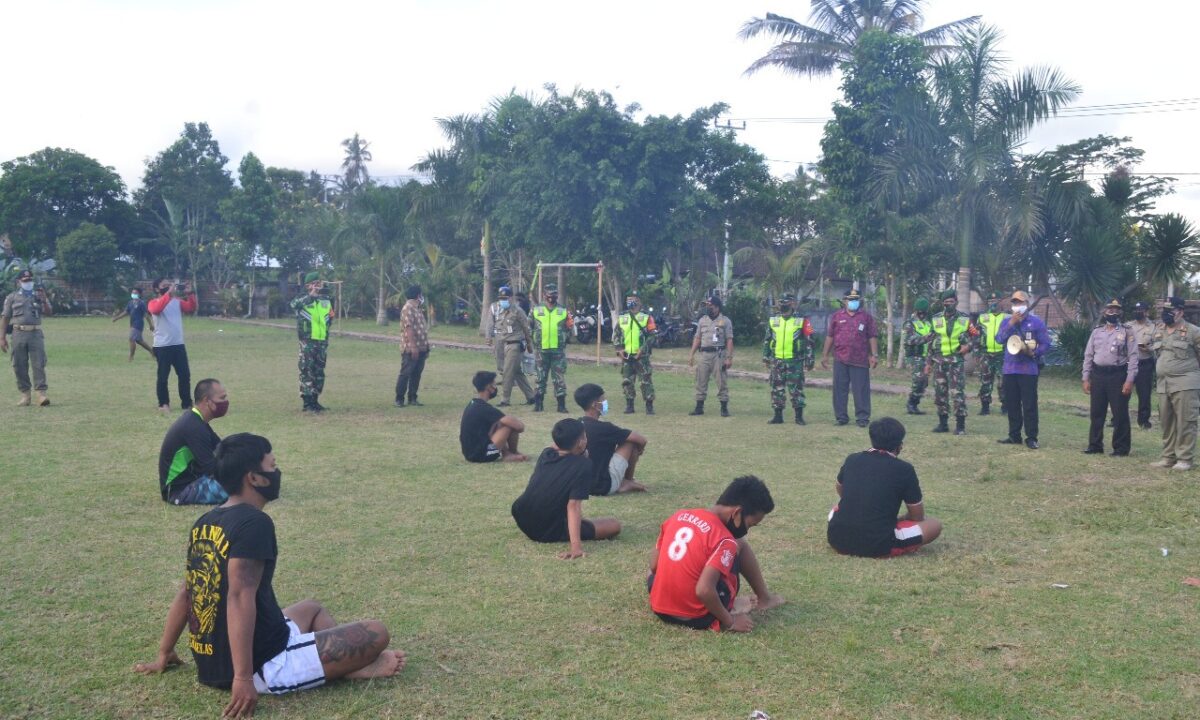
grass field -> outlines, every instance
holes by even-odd
[[[457,430],[472,371],[493,365],[489,354],[434,349],[422,386],[423,408],[396,409],[390,401],[400,356],[393,345],[335,339],[330,349],[324,416],[301,415],[297,391],[295,334],[286,331],[191,319],[186,327],[193,381],[211,375],[224,381],[233,402],[228,416],[213,423],[219,435],[251,430],[271,438],[283,473],[283,497],[271,506],[281,551],[274,587],[282,603],[317,597],[341,620],[377,616],[410,659],[399,679],[334,686],[260,702],[263,718],[745,718],[755,708],[781,718],[1193,718],[1200,698],[1199,589],[1180,584],[1187,575],[1200,575],[1197,477],[1150,470],[1160,444],[1155,432],[1137,432],[1129,459],[1081,455],[1088,426],[1075,380],[1045,382],[1040,452],[996,445],[1007,429],[1001,417],[969,418],[967,437],[929,434],[933,419],[903,417],[903,397],[876,395],[874,416],[897,415],[910,427],[904,455],[919,471],[929,512],[947,525],[942,539],[917,555],[890,562],[838,557],[824,543],[824,523],[841,459],[867,445],[865,430],[833,426],[828,391],[810,391],[809,426],[768,426],[767,389],[750,381],[732,382],[734,418],[685,416],[692,403],[690,377],[658,373],[658,416],[612,416],[651,438],[638,472],[650,494],[587,501],[584,515],[617,515],[626,525],[618,540],[587,546],[587,558],[568,563],[520,536],[507,510],[527,481],[530,465],[467,466],[458,452]],[[228,696],[198,685],[183,641],[184,669],[148,679],[131,673],[133,663],[153,658],[167,605],[182,576],[185,533],[201,510],[166,506],[158,497],[155,458],[169,419],[154,412],[154,362],[143,354],[126,364],[125,328],[102,319],[51,319],[47,324],[51,408],[18,408],[11,374],[0,379],[0,543],[0,718],[217,718]],[[649,613],[643,582],[660,521],[679,507],[709,506],[732,476],[759,474],[772,490],[778,509],[749,534],[770,585],[790,603],[759,617],[751,635],[701,633],[665,626]],[[599,381],[621,409],[615,369],[572,365],[568,385]],[[533,454],[546,444],[556,413],[536,415],[515,408],[529,426],[522,448]]]

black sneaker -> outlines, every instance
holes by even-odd
[[[1037,440],[1031,439],[1026,439],[1025,444],[1028,449],[1034,450],[1039,449],[1039,445]]]
[[[1083,454],[1103,454],[1104,450],[1101,448],[1093,448],[1089,447],[1082,451]]]
[[[396,400],[393,404],[397,407],[402,408],[406,406],[406,402],[403,400]]]
[[[866,428],[869,424],[869,420],[857,420],[856,423],[857,427],[862,428]]]
[[[1019,438],[1007,437],[996,441],[1000,444],[1014,445],[1018,445],[1022,444],[1022,440]]]
[[[424,406],[424,404],[418,401],[418,400],[414,398],[409,400],[407,404],[411,406],[420,407]]]

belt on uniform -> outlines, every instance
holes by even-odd
[[[20,331],[24,331],[29,332],[41,330],[41,325],[27,325],[17,324],[13,326],[15,330]]]
[[[520,340],[515,340],[511,341],[505,341],[505,344],[519,344],[524,341]]]
[[[1127,364],[1122,364],[1118,365],[1093,365],[1093,371],[1101,371],[1114,372],[1118,371],[1125,372],[1127,368]]]
[[[718,352],[719,349],[715,347],[699,347],[700,352],[704,352],[713,353]]]

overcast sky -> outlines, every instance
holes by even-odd
[[[357,132],[371,143],[373,176],[404,176],[425,153],[444,144],[434,119],[479,111],[493,98],[510,92],[539,94],[545,84],[610,91],[621,105],[638,103],[646,114],[684,114],[716,102],[728,103],[731,117],[748,119],[740,138],[763,152],[779,176],[818,158],[821,125],[774,122],[754,118],[824,118],[838,95],[836,78],[815,81],[766,70],[748,78],[742,71],[771,45],[767,38],[743,43],[735,35],[744,21],[771,11],[804,21],[810,4],[805,0],[754,2],[695,0],[608,0],[602,3],[537,0],[420,0],[312,2],[305,0],[12,0],[0,6],[0,58],[6,102],[0,113],[0,161],[52,146],[75,149],[117,169],[131,189],[139,185],[145,160],[172,143],[186,121],[208,121],[234,172],[241,156],[252,150],[267,164],[336,174],[342,157],[341,140]],[[1179,0],[1145,0],[1119,14],[1100,3],[1062,0],[930,0],[926,27],[974,14],[1003,29],[1013,66],[1056,65],[1083,87],[1080,106],[1200,98],[1194,68],[1196,4]],[[1128,135],[1148,154],[1138,171],[1181,174],[1176,195],[1163,201],[1158,209],[1179,211],[1200,224],[1200,150],[1193,137],[1200,101],[1195,104],[1150,107],[1151,113],[1062,118],[1050,121],[1032,135],[1026,149],[1033,151],[1097,134]]]

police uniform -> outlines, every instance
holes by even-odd
[[[636,396],[635,385],[639,380],[647,414],[654,414],[653,404],[655,397],[650,356],[657,330],[653,317],[639,310],[640,301],[634,293],[627,298],[627,311],[619,316],[611,341],[617,348],[623,359],[621,367],[622,387],[626,403],[625,413],[633,413]]]
[[[571,326],[570,315],[565,308],[557,304],[557,289],[554,284],[546,285],[545,296],[555,299],[556,305],[552,308],[545,304],[534,307],[532,314],[534,322],[534,345],[538,350],[537,387],[535,397],[535,411],[542,411],[548,382],[552,378],[558,412],[566,413],[566,390],[565,375],[567,367],[565,348],[567,340],[567,332]]]
[[[787,315],[780,314],[769,318],[763,350],[763,359],[770,369],[771,401],[774,415],[769,424],[781,424],[786,397],[790,399],[794,412],[796,424],[805,424],[803,413],[806,403],[804,391],[805,369],[811,370],[814,363],[814,349],[810,340],[813,331],[811,324],[805,316],[796,316],[794,312]],[[795,298],[785,294],[779,302],[794,306]]]
[[[714,319],[706,313],[700,319],[697,327],[698,349],[701,355],[696,366],[695,385],[696,406],[690,415],[702,415],[710,378],[716,375],[717,383],[718,399],[721,404],[721,416],[729,416],[728,407],[729,395],[727,383],[727,370],[725,366],[728,346],[733,336],[732,322],[720,312],[720,305],[717,305],[718,313]]]
[[[1155,371],[1155,359],[1151,347],[1155,330],[1155,323],[1147,318],[1140,320],[1136,319],[1129,324],[1135,336],[1138,348],[1138,369],[1135,381],[1135,388],[1137,396],[1137,419],[1139,427],[1143,429],[1151,429],[1151,410]],[[1147,312],[1147,305],[1142,302],[1137,302],[1134,307],[1135,312]]]
[[[31,404],[30,389],[37,391],[39,406],[48,406],[50,402],[46,394],[48,389],[45,371],[46,357],[43,332],[41,327],[43,313],[47,311],[48,303],[33,290],[18,289],[7,296],[3,303],[2,315],[11,331],[11,361],[21,399],[19,405],[26,406]],[[32,275],[25,270],[19,277],[19,282],[32,282]],[[32,365],[33,382],[29,374]]]
[[[291,301],[290,306],[296,313],[299,347],[298,367],[299,371],[299,389],[304,412],[322,412],[325,408],[318,403],[319,395],[323,392],[328,344],[328,332],[333,313],[332,303],[328,298],[306,294]],[[317,273],[309,273],[305,278],[306,285],[320,281]]]
[[[905,353],[910,369],[910,392],[906,409],[909,415],[925,415],[918,407],[928,384],[928,375],[926,365],[926,359],[929,349],[929,344],[933,341],[932,324],[928,318],[929,302],[922,297],[914,303],[915,311],[906,322],[902,331],[905,338]],[[918,313],[925,313],[927,318],[921,318]]]
[[[1005,348],[995,338],[1000,326],[1009,315],[990,309],[997,307],[1001,297],[994,293],[989,296],[989,311],[979,315],[977,323],[979,330],[977,339],[978,361],[980,380],[979,398],[981,405],[979,415],[989,415],[995,381],[998,377],[1003,382],[1003,367]],[[1003,389],[996,393],[1001,398],[1001,412],[1005,412],[1003,401]]]
[[[1089,439],[1085,454],[1103,453],[1104,423],[1111,405],[1114,429],[1112,437],[1113,455],[1126,456],[1130,453],[1131,439],[1128,411],[1129,396],[1122,392],[1124,385],[1133,383],[1138,372],[1136,335],[1129,325],[1118,322],[1110,323],[1105,321],[1091,333],[1084,355],[1082,380],[1090,389],[1090,424]],[[1119,318],[1121,306],[1115,298],[1105,308],[1105,315],[1112,314]]]
[[[507,288],[501,288],[501,298],[509,301],[509,308],[504,308],[497,306],[493,329],[498,368],[502,378],[501,391],[501,406],[509,406],[514,383],[520,389],[528,402],[534,399],[534,392],[525,376],[522,365],[525,344],[530,337],[529,318],[516,302],[511,299],[511,291]]]
[[[971,346],[970,322],[966,315],[956,311],[948,317],[943,311],[931,320],[933,336],[929,357],[935,392],[935,403],[939,417],[939,425],[935,427],[935,432],[948,432],[948,420],[952,404],[956,422],[955,434],[965,434],[965,419],[967,414],[965,400],[965,359],[960,348]],[[941,300],[957,297],[952,289],[941,294]]]
[[[1156,358],[1157,390],[1159,397],[1159,415],[1163,433],[1162,459],[1155,466],[1187,470],[1191,468],[1194,458],[1198,419],[1200,415],[1200,328],[1183,320],[1183,301],[1172,298],[1171,307],[1164,311],[1164,324],[1167,312],[1174,312],[1178,319],[1172,327],[1161,323],[1156,327],[1151,346]]]

